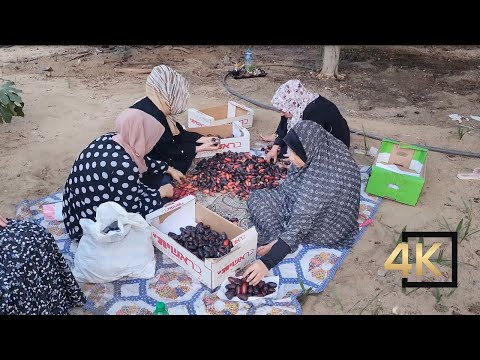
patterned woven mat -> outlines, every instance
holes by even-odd
[[[179,266],[156,250],[157,268],[155,277],[149,280],[125,278],[108,284],[80,284],[88,300],[84,310],[94,314],[151,314],[158,300],[166,303],[170,314],[301,314],[301,307],[296,297],[302,292],[297,277],[301,280],[306,287],[312,287],[312,293],[318,293],[324,290],[349,252],[310,246],[300,246],[298,250],[283,260],[279,265],[272,269],[270,273],[280,278],[279,299],[268,299],[243,303],[221,300],[211,291],[193,278]],[[23,201],[17,206],[17,219],[28,220],[42,225],[54,236],[64,257],[72,266],[77,244],[68,237],[62,222],[51,222],[43,220],[42,205],[61,201],[62,195],[60,191],[33,202]],[[238,218],[240,227],[246,228],[248,221],[245,201],[225,195],[214,197],[199,193],[196,200],[221,216]],[[370,168],[361,167],[362,185],[359,225],[373,218],[381,202],[380,198],[370,196],[364,192]],[[358,241],[366,229],[364,225],[354,240]]]

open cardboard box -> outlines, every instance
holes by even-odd
[[[248,128],[252,127],[253,123],[254,110],[233,101],[229,101],[227,105],[212,107],[199,110],[192,108],[188,110],[188,128],[205,127],[230,124],[239,120],[243,127]]]
[[[231,124],[200,128],[186,129],[188,131],[194,132],[206,136],[210,134],[222,136],[221,137],[219,149],[214,151],[206,151],[197,153],[196,158],[202,158],[214,156],[217,153],[221,153],[230,151],[235,152],[250,152],[250,132],[242,126],[239,121]]]
[[[366,188],[366,192],[370,194],[388,198],[408,205],[415,206],[421,193],[425,180],[427,149],[407,144],[402,144],[389,139],[383,139],[370,175]]]
[[[253,262],[256,258],[257,239],[258,235],[254,227],[247,230],[242,229],[196,202],[192,194],[146,216],[146,220],[151,226],[151,233],[153,245],[183,268],[193,277],[201,282],[212,290],[221,284],[228,276],[234,276],[235,272]],[[189,251],[167,235],[169,232],[180,233],[180,227],[194,226],[199,222],[210,225],[212,229],[218,232],[225,232],[233,245],[231,252],[220,258],[208,258],[202,261]]]

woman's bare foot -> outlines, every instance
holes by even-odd
[[[0,228],[3,228],[7,226],[8,220],[0,215]]]
[[[269,142],[273,142],[276,138],[276,134],[272,134],[270,135],[265,135],[267,136],[261,135],[260,136],[263,141]]]
[[[275,241],[273,241],[268,244],[263,246],[259,246],[257,249],[257,253],[259,256],[263,256],[267,254],[271,249],[273,246],[277,241],[276,239]]]

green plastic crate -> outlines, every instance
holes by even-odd
[[[419,198],[425,182],[425,175],[426,161],[428,150],[420,147],[404,144],[388,139],[383,139],[375,163],[372,167],[366,190],[367,193],[378,196],[388,198],[407,205],[415,206]],[[399,154],[406,154],[408,160],[411,156],[411,161],[400,166],[391,162],[392,153],[395,148],[395,143],[398,147],[397,151],[393,155],[398,158]],[[413,176],[406,173],[413,173],[413,171],[419,176]]]

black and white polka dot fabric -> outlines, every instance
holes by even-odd
[[[18,221],[10,221],[5,228],[0,228],[0,315],[68,315],[71,308],[82,306],[86,303],[86,299],[59,250],[54,238],[41,226],[30,222]]]
[[[112,201],[124,207],[127,212],[138,213],[143,216],[163,206],[158,189],[152,189],[140,182],[140,174],[138,168],[133,160],[119,144],[112,140],[113,133],[108,133],[98,138],[83,150],[74,163],[69,176],[66,182],[63,197],[63,211],[64,223],[71,238],[79,240],[83,233],[79,223],[79,219],[86,218],[94,220],[97,208],[103,202]],[[146,157],[146,163],[150,171],[157,173],[164,173],[168,168],[168,163],[154,160]]]

